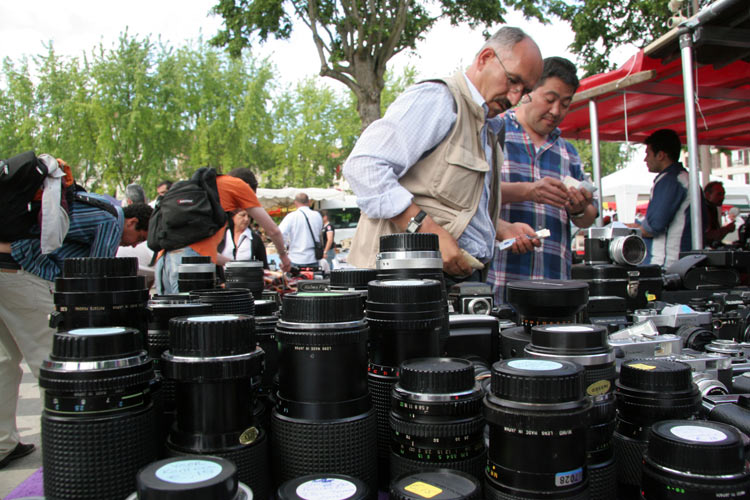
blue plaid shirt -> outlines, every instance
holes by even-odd
[[[14,241],[11,245],[13,259],[21,266],[24,271],[34,274],[48,281],[53,281],[61,273],[63,260],[67,258],[80,257],[114,257],[119,247],[123,232],[124,218],[121,207],[115,206],[118,215],[116,218],[107,211],[77,201],[73,203],[70,215],[70,225],[62,246],[53,252],[45,255],[41,254],[40,238]],[[106,198],[89,193],[88,195],[109,203]]]
[[[541,246],[526,254],[516,255],[509,251],[495,252],[487,280],[494,288],[495,300],[498,304],[505,302],[505,284],[509,281],[535,279],[569,279],[572,259],[570,244],[570,223],[566,210],[551,205],[525,201],[502,205],[500,218],[510,222],[524,222],[536,230],[546,228],[550,230],[550,237],[543,240]],[[545,177],[553,177],[562,181],[567,174],[579,180],[584,179],[580,158],[574,147],[560,136],[560,130],[556,129],[550,133],[544,145],[537,150],[531,139],[517,120],[514,110],[510,110],[503,115],[505,123],[505,159],[501,171],[501,182],[533,182]]]

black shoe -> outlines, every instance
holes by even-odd
[[[5,457],[0,461],[0,469],[2,469],[8,465],[13,461],[28,455],[33,452],[35,448],[34,444],[26,444],[18,443],[16,447]]]

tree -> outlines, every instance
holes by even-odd
[[[632,147],[624,143],[612,142],[600,142],[600,156],[601,176],[603,177],[623,167],[630,158],[632,151]],[[589,173],[593,173],[593,166],[591,142],[588,140],[570,140],[578,152],[580,157],[583,169]]]
[[[320,75],[332,78],[346,85],[356,96],[357,108],[363,128],[381,116],[380,98],[385,85],[385,77],[388,61],[402,50],[415,49],[416,44],[440,17],[446,17],[454,24],[465,22],[472,26],[488,26],[504,22],[505,6],[521,11],[527,17],[534,17],[545,22],[544,9],[551,0],[439,0],[436,13],[431,12],[428,0],[376,0],[367,2],[354,0],[218,0],[212,11],[224,18],[226,28],[218,33],[210,42],[214,45],[227,48],[234,57],[240,55],[243,49],[257,42],[264,43],[270,35],[280,39],[289,39],[295,20],[302,23],[310,30],[321,64]]]
[[[35,145],[34,141],[37,124],[33,83],[29,75],[28,62],[25,58],[20,62],[20,67],[16,67],[8,57],[3,60],[3,75],[5,82],[5,86],[0,86],[0,158],[8,158],[28,150],[34,149]]]

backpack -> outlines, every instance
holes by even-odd
[[[167,191],[158,203],[150,219],[147,240],[149,248],[154,251],[179,249],[211,236],[224,227],[227,219],[226,214],[221,206],[216,182],[217,174],[214,168],[200,167],[190,179],[177,182]]]
[[[44,181],[49,172],[47,166],[36,156],[34,151],[28,151],[7,159],[0,159],[0,212],[3,218],[3,223],[0,227],[0,241],[7,242],[12,242],[20,239],[39,238],[40,211]],[[63,187],[60,203],[67,212],[72,203],[76,188],[70,167],[62,161],[58,161],[65,174],[62,183]]]

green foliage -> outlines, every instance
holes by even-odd
[[[601,176],[603,177],[625,166],[630,157],[632,152],[626,143],[608,142],[600,142],[600,156]],[[587,140],[570,140],[578,152],[581,159],[583,170],[593,175],[593,166],[591,142]]]

